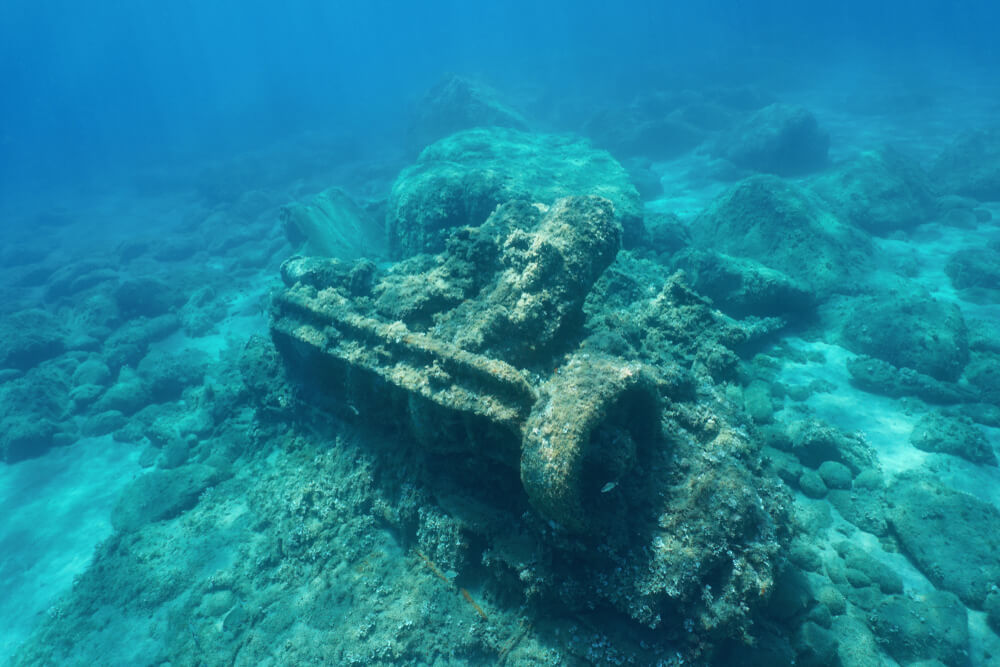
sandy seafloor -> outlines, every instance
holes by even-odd
[[[123,486],[147,470],[139,465],[140,446],[102,436],[55,448],[42,457],[0,467],[0,505],[4,519],[0,524],[0,662],[5,662],[45,616],[60,614],[59,599],[88,567],[95,546],[111,534],[110,513]],[[976,465],[955,457],[922,452],[909,444],[908,437],[917,418],[905,401],[874,395],[851,386],[843,362],[852,354],[837,346],[793,336],[778,343],[793,349],[821,353],[825,362],[785,362],[778,376],[792,386],[820,379],[835,386],[832,391],[812,394],[803,404],[788,399],[775,416],[779,419],[809,413],[849,432],[862,432],[876,451],[887,476],[913,468],[932,469],[942,482],[1000,507],[1000,467]],[[290,252],[277,221],[278,206],[334,184],[342,172],[316,173],[285,166],[278,175],[261,178],[265,185],[252,184],[263,200],[254,212],[252,233],[270,237],[257,245],[276,249],[266,260],[233,270],[234,257],[222,250],[204,270],[216,271],[216,302],[227,303],[225,313],[207,335],[191,338],[178,333],[154,344],[154,350],[198,349],[212,357],[239,348],[251,334],[267,335],[266,301],[268,292],[278,284],[277,266]],[[84,261],[136,236],[151,238],[154,246],[178,224],[206,215],[205,203],[183,188],[171,192],[167,186],[154,194],[135,190],[102,195],[49,193],[35,201],[9,202],[4,215],[12,220],[29,219],[35,206],[43,213],[52,201],[73,220],[70,226],[42,229],[32,243],[54,244],[63,262]],[[991,97],[980,88],[954,84],[947,97],[932,108],[902,116],[852,113],[839,82],[826,89],[779,95],[781,99],[806,105],[830,132],[832,161],[887,142],[927,163],[962,129],[986,126],[995,121],[996,105],[983,102]],[[941,268],[950,251],[1000,239],[1000,202],[985,203],[994,219],[975,228],[945,227],[932,222],[915,231],[911,241],[876,238],[878,256],[915,256],[920,272],[913,278],[938,299],[958,303],[966,315],[1000,325],[1000,304],[964,303],[951,287]],[[648,210],[674,212],[686,221],[729,185],[706,181],[700,176],[702,156],[691,154],[675,160],[653,164],[667,194],[646,204]],[[907,589],[917,592],[933,587],[903,555],[883,551],[878,539],[836,521],[831,532],[851,533],[853,541],[903,576]],[[987,628],[983,613],[969,610],[973,665],[998,664],[982,656],[1000,660],[1000,639]],[[262,150],[255,163],[265,170],[269,161],[296,160],[309,152],[310,137]],[[183,262],[144,263],[129,270],[168,276],[184,269]],[[994,451],[1000,453],[1000,429],[983,428]],[[873,83],[874,91],[854,90],[851,101],[887,93]],[[116,655],[121,635],[105,636],[109,655]],[[799,503],[825,503],[798,496]]]

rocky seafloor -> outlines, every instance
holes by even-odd
[[[990,665],[1000,658],[1000,135],[973,104],[955,115],[952,98],[917,114],[905,96],[852,101],[815,91],[772,93],[760,88],[657,89],[584,120],[526,112],[534,106],[466,78],[450,77],[431,90],[413,117],[412,145],[378,159],[337,160],[337,145],[313,135],[205,167],[190,188],[161,173],[129,193],[12,208],[0,266],[0,480],[4,509],[0,654],[13,665],[305,665],[452,664],[563,665]]]

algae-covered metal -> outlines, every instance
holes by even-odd
[[[759,448],[725,404],[726,384],[739,377],[739,350],[768,327],[729,320],[666,268],[621,249],[621,228],[610,200],[591,196],[559,199],[550,206],[518,199],[499,205],[482,225],[452,228],[440,254],[417,254],[383,269],[364,259],[353,263],[321,258],[292,258],[281,267],[286,287],[273,300],[271,332],[302,400],[345,418],[408,431],[427,455],[445,504],[469,533],[486,545],[482,557],[497,577],[522,582],[525,596],[544,596],[579,611],[607,604],[648,628],[663,628],[673,641],[690,644],[693,657],[713,638],[745,635],[774,581],[776,557],[788,540],[786,505],[776,484],[763,475]]]
[[[550,209],[517,202],[501,207],[474,236],[493,239],[492,252],[482,252],[480,269],[494,274],[473,297],[431,314],[412,305],[416,293],[398,287],[415,276],[405,266],[361,294],[351,292],[350,268],[333,260],[291,259],[282,270],[289,285],[275,300],[271,335],[288,360],[314,374],[324,374],[327,386],[358,404],[372,405],[368,397],[387,390],[402,396],[412,433],[430,448],[478,450],[518,468],[530,502],[541,514],[573,531],[587,532],[594,503],[616,503],[617,495],[600,494],[602,486],[625,475],[636,462],[637,448],[656,440],[660,401],[652,370],[637,361],[577,351],[559,368],[561,332],[580,323],[584,298],[619,250],[621,231],[610,202],[597,196],[559,199]],[[439,269],[473,244],[454,243],[428,270],[417,274],[427,282],[449,280]],[[401,312],[410,314],[410,322],[385,316]]]

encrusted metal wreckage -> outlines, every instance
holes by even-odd
[[[536,510],[571,530],[586,531],[595,502],[611,502],[614,497],[599,492],[609,480],[625,474],[636,462],[637,448],[653,439],[659,420],[659,395],[654,372],[643,363],[597,352],[575,351],[564,361],[545,378],[535,371],[547,353],[560,348],[559,336],[578,319],[584,298],[617,253],[621,233],[608,201],[595,197],[565,198],[543,214],[538,207],[517,205],[493,218],[479,234],[507,232],[499,261],[476,302],[463,298],[454,308],[420,313],[418,320],[447,320],[447,325],[418,330],[403,320],[388,320],[379,313],[399,309],[398,302],[386,307],[400,274],[352,295],[350,277],[335,260],[291,259],[282,269],[288,288],[276,299],[272,333],[287,357],[333,374],[344,388],[376,379],[406,394],[410,425],[417,438],[431,448],[466,446],[520,467],[522,484]],[[369,294],[382,295],[382,304],[370,302]]]
[[[774,576],[773,557],[788,538],[780,491],[760,474],[760,454],[746,435],[730,421],[720,399],[739,362],[734,349],[754,335],[747,327],[724,317],[686,286],[681,276],[642,274],[650,267],[620,251],[622,231],[611,202],[598,196],[566,197],[548,206],[519,200],[503,203],[482,225],[453,228],[442,253],[416,255],[382,268],[367,260],[344,262],[328,258],[294,257],[281,266],[285,287],[273,299],[271,331],[275,346],[311,401],[337,414],[355,413],[382,423],[402,424],[428,453],[499,462],[519,475],[520,485],[545,528],[532,539],[539,554],[532,576],[510,559],[528,590],[547,590],[571,606],[590,606],[600,599],[651,628],[680,613],[695,621],[671,626],[686,643],[701,637],[741,634]],[[502,535],[482,534],[502,562]]]

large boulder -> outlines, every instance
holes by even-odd
[[[70,413],[74,406],[71,392],[73,385],[70,375],[72,361],[61,359],[41,364],[19,377],[0,383],[0,460],[10,462],[40,456],[53,447],[67,442],[70,437],[66,434],[73,430],[73,422]]]
[[[846,366],[852,384],[866,391],[893,397],[914,396],[930,403],[941,404],[955,404],[977,400],[976,392],[952,382],[942,381],[909,368],[900,368],[886,361],[866,355],[860,355],[847,361]]]
[[[152,350],[139,363],[137,369],[138,375],[148,388],[153,402],[163,402],[178,399],[185,389],[201,384],[208,366],[208,356],[196,349],[185,349],[180,351]]]
[[[778,316],[795,320],[800,319],[812,312],[815,298],[807,287],[781,272],[748,258],[736,258],[706,250],[686,249],[675,254],[672,262],[675,267],[684,270],[693,287],[700,293],[710,298],[725,313],[738,318],[750,316],[767,317]]]
[[[969,360],[968,331],[960,309],[956,305],[939,301],[919,292],[900,290],[894,290],[853,299],[842,330],[842,341],[849,350],[886,361],[898,368],[908,368],[940,380],[951,381],[958,379]]]
[[[114,289],[114,298],[122,316],[127,319],[142,317],[149,318],[155,318],[172,312],[184,302],[184,295],[173,285],[153,277],[143,276],[124,280]]]
[[[639,156],[648,159],[673,159],[695,148],[716,133],[730,129],[741,117],[770,103],[770,99],[759,91],[748,88],[718,88],[698,90],[673,89],[648,92],[638,95],[628,105],[608,107],[597,112],[584,124],[584,132],[593,139],[596,145],[607,149],[620,158]]]
[[[165,338],[176,331],[180,326],[180,321],[174,313],[152,318],[138,318],[127,321],[108,337],[103,347],[103,357],[112,373],[117,373],[122,366],[134,366],[144,357],[151,344]]]
[[[925,474],[907,474],[890,486],[889,498],[891,503],[890,522],[903,550],[924,574],[938,587],[954,593],[972,608],[982,609],[988,595],[1000,577],[1000,512],[994,506],[975,497],[940,485],[932,476]]]
[[[305,255],[353,259],[368,256],[376,256],[384,253],[384,229],[342,189],[334,187],[316,195],[309,200],[285,205],[280,212],[280,219],[289,242]]]
[[[15,368],[21,370],[26,370],[45,360],[55,357],[63,353],[66,347],[65,334],[59,321],[47,312],[39,309],[26,309],[5,317],[0,332],[0,368]]]
[[[982,401],[1000,406],[1000,354],[985,352],[974,354],[966,369],[965,377],[968,381],[979,393]]]
[[[62,298],[76,296],[81,292],[103,283],[112,283],[118,279],[118,272],[116,267],[105,260],[95,258],[63,263],[47,277],[45,289],[45,296],[47,300],[52,301]]]
[[[818,178],[812,186],[842,219],[874,234],[883,234],[902,229],[910,229],[933,218],[938,206],[928,178],[918,164],[891,149],[885,148],[877,151],[868,151],[851,160],[837,166],[833,171]]]
[[[121,369],[118,378],[100,397],[93,405],[93,411],[98,412],[116,411],[128,416],[137,412],[152,402],[152,395],[149,386],[130,367],[126,366]]]
[[[909,440],[915,447],[924,451],[949,454],[961,457],[975,463],[997,465],[997,458],[985,434],[969,420],[948,416],[940,412],[929,412],[920,419],[914,427]]]
[[[748,170],[785,176],[799,175],[817,170],[826,165],[829,146],[829,135],[821,129],[814,115],[803,107],[776,103],[760,109],[742,123],[719,139],[713,153],[728,160],[738,167]]]
[[[848,434],[823,422],[815,420],[802,420],[791,423],[787,428],[787,440],[783,438],[775,441],[775,446],[785,448],[797,457],[801,464],[816,470],[828,461],[839,462],[848,468],[852,475],[858,475],[864,471],[878,468],[876,454],[865,440],[855,434]]]
[[[870,619],[872,629],[890,655],[903,665],[968,665],[969,641],[968,614],[958,598],[947,592],[931,591],[920,596],[908,597],[900,594],[886,598],[871,612]]]
[[[0,461],[11,463],[43,455],[56,444],[55,437],[59,431],[57,424],[47,419],[38,419],[28,415],[0,420]]]
[[[609,150],[619,157],[633,157],[640,156],[653,159],[673,159],[689,151],[704,141],[706,133],[682,117],[677,112],[661,113],[634,104],[625,108],[603,110],[590,119],[584,129],[593,138],[596,144]]]
[[[1000,201],[1000,128],[965,133],[956,139],[949,147],[944,150],[932,168],[931,174],[941,190],[946,193],[962,195],[985,201]]]
[[[550,204],[560,197],[571,195],[600,195],[611,201],[617,218],[623,226],[625,245],[637,243],[643,236],[642,212],[640,199],[624,168],[605,151],[596,150],[585,140],[563,135],[531,134],[507,128],[478,128],[457,133],[430,146],[422,152],[416,164],[401,172],[392,189],[387,217],[390,252],[396,258],[441,251],[451,229],[466,225],[480,226],[498,205],[506,201],[519,200]]]
[[[695,246],[734,256],[753,259],[765,266],[775,269],[817,293],[827,293],[844,290],[868,268],[871,251],[870,239],[856,228],[839,220],[815,194],[774,176],[756,176],[742,181],[713,201],[707,209],[692,222],[691,233]]]
[[[134,532],[148,524],[172,518],[195,506],[201,493],[222,479],[223,475],[210,466],[202,464],[193,464],[167,470],[158,469],[137,478],[126,487],[111,514],[111,523],[115,530],[121,532]]]
[[[945,266],[945,272],[956,289],[970,289],[977,288],[987,290],[1000,290],[1000,246],[965,248],[954,253],[948,260]]]
[[[504,102],[497,91],[483,82],[466,77],[452,74],[445,77],[431,88],[416,107],[411,125],[411,138],[420,149],[437,140],[459,131],[476,127],[496,126],[527,130],[528,124],[524,116],[518,111]]]

